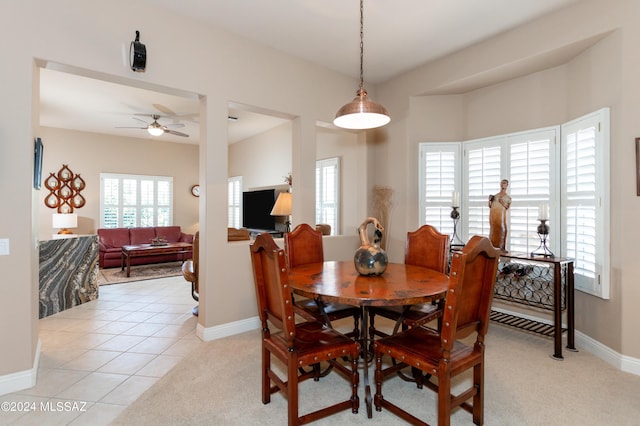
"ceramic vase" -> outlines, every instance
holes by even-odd
[[[355,267],[359,274],[364,275],[381,275],[386,269],[388,261],[386,252],[380,247],[380,243],[384,229],[377,219],[369,217],[362,223],[358,229],[361,245],[356,252],[354,258]],[[374,240],[373,244],[370,243],[367,232],[367,225],[373,224],[375,228],[374,233]]]

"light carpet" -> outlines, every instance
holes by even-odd
[[[485,425],[638,425],[640,421],[640,377],[620,371],[585,351],[573,352],[563,351],[564,361],[552,360],[553,340],[492,323],[487,338],[485,377]],[[287,425],[286,401],[281,394],[272,395],[272,402],[264,406],[261,401],[260,378],[261,363],[260,334],[258,330],[206,343],[187,357],[123,412],[113,424],[122,425],[155,425],[178,424],[202,425]],[[383,383],[383,393],[388,400],[396,401],[429,423],[436,424],[436,395],[428,389],[418,390],[414,384],[393,377]],[[346,399],[351,391],[348,384],[339,374],[331,374],[318,382],[306,381],[300,384],[300,414],[306,413],[338,400]],[[345,411],[313,423],[320,425],[371,424],[395,425],[405,423],[387,411],[373,412],[373,418],[367,419],[361,373],[359,395],[361,404],[358,415]],[[471,425],[471,415],[458,408],[452,416],[452,425]],[[454,384],[459,388],[462,380],[470,380],[470,374],[463,374]],[[374,394],[372,368],[370,378]]]
[[[124,271],[119,268],[100,269],[98,275],[98,285],[106,285],[137,281],[160,278],[181,275],[182,273],[181,267],[182,263],[180,260],[176,262],[172,262],[153,264],[131,266],[130,277],[126,277],[126,267]]]

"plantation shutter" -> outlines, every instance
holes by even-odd
[[[339,167],[340,163],[338,157],[316,161],[316,223],[329,224],[333,235],[339,233]]]
[[[575,288],[605,299],[609,299],[609,275],[604,272],[609,270],[609,194],[607,190],[609,186],[609,109],[604,109],[562,125],[562,153],[563,163],[562,184],[563,255],[574,259]]]
[[[465,165],[464,169],[465,173],[463,189],[467,199],[467,207],[462,213],[467,219],[467,236],[476,235],[489,236],[489,219],[488,196],[499,192],[501,179],[509,177],[503,174],[501,165],[503,137],[470,142],[464,145],[465,157],[464,156]]]
[[[419,217],[420,225],[427,224],[435,227],[441,233],[453,235],[453,221],[451,217],[452,207],[452,192],[460,192],[460,143],[424,143],[420,145],[419,152],[420,170],[419,193],[419,206],[420,212]],[[459,226],[456,234],[460,236]]]
[[[120,174],[100,173],[100,179],[101,185],[100,190],[101,228],[164,226],[172,225],[173,185],[173,178],[161,176],[127,175]]]
[[[228,227],[235,228],[240,228],[240,226],[242,215],[242,177],[238,176],[236,177],[232,177],[228,179]]]
[[[512,198],[512,204],[509,211],[509,228],[507,237],[510,251],[522,253],[530,253],[540,247],[540,239],[537,234],[539,207],[543,203],[551,206],[549,225],[553,231],[547,244],[551,250],[555,250],[555,245],[551,243],[559,240],[559,223],[553,209],[551,184],[556,178],[556,168],[551,166],[556,163],[556,140],[559,127],[536,131],[519,133],[507,137],[509,158],[508,163],[509,177],[509,193]]]

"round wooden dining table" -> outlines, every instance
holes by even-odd
[[[289,282],[293,292],[317,301],[322,309],[322,302],[334,302],[354,305],[362,308],[361,340],[367,345],[368,340],[368,306],[407,306],[435,301],[445,297],[449,280],[447,275],[430,269],[402,263],[389,263],[383,275],[360,275],[356,270],[353,261],[326,261],[321,263],[313,263],[290,268],[288,272]],[[372,399],[368,376],[368,357],[363,355],[365,398],[368,418],[372,418]]]

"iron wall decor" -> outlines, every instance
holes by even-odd
[[[44,181],[45,186],[50,192],[44,200],[45,205],[50,208],[56,208],[58,213],[73,213],[74,209],[84,207],[86,200],[80,193],[86,186],[85,181],[81,178],[80,174],[76,174],[64,163],[62,167],[56,174],[50,173],[49,177]]]

